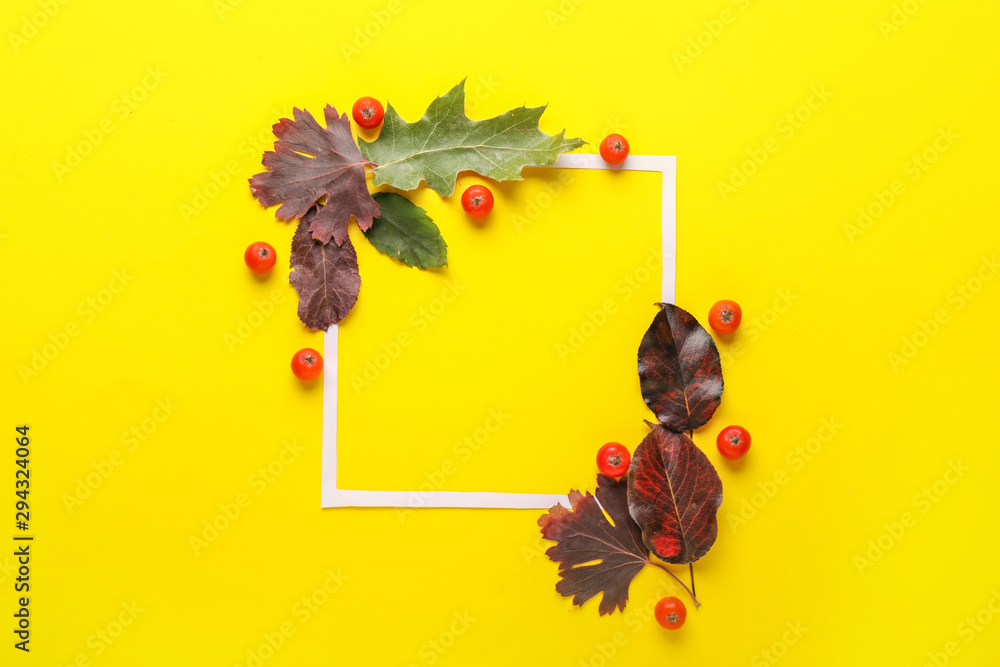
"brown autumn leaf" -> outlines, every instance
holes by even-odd
[[[615,609],[624,610],[628,597],[628,589],[632,580],[649,561],[649,551],[643,544],[640,529],[629,514],[625,479],[617,480],[598,474],[596,496],[574,490],[569,495],[572,510],[557,504],[539,519],[543,537],[558,542],[546,551],[549,558],[559,564],[561,578],[556,587],[557,592],[566,597],[573,596],[573,604],[580,606],[599,593],[603,594],[599,609],[599,615],[611,614]],[[600,507],[606,511],[614,523],[609,522]]]
[[[310,227],[315,217],[322,215],[323,211],[313,208],[301,220],[292,241],[290,261],[292,269],[289,279],[299,296],[298,315],[305,324],[313,329],[326,330],[346,317],[357,301],[360,287],[359,267],[356,252],[349,238],[345,238],[342,245],[317,241],[310,232]]]
[[[351,135],[350,124],[346,113],[339,117],[335,108],[328,104],[325,109],[326,128],[322,127],[307,110],[293,109],[294,120],[284,118],[272,126],[277,139],[274,145],[275,151],[265,151],[262,162],[270,171],[255,174],[249,181],[253,195],[265,206],[281,203],[275,216],[282,221],[302,217],[325,196],[325,204],[311,220],[309,227],[314,239],[327,244],[332,237],[338,246],[346,242],[350,217],[354,216],[362,230],[367,230],[379,213],[379,206],[369,193],[366,181],[365,166],[370,164],[361,154]]]
[[[722,483],[716,470],[707,457],[686,434],[673,432],[657,424],[635,450],[628,475],[628,510],[640,528],[644,544],[662,560],[675,564],[690,563],[704,556],[715,542],[717,535],[717,512],[722,500]]]
[[[687,431],[696,429],[707,423],[719,405],[724,386],[719,353],[714,340],[690,313],[672,304],[659,303],[660,310],[642,339],[638,353],[638,369],[642,396],[663,426],[675,431]]]

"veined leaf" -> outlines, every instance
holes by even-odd
[[[380,205],[381,214],[365,232],[366,238],[381,252],[409,266],[414,266],[421,269],[438,268],[447,264],[447,246],[437,226],[426,213],[426,211],[399,194],[386,192],[374,193],[374,199]]]
[[[660,303],[660,310],[642,339],[638,353],[638,370],[642,396],[663,426],[675,431],[687,431],[696,429],[707,423],[721,402],[723,383],[720,355],[713,339],[691,314],[675,305]]]
[[[353,214],[362,230],[369,229],[380,208],[368,192],[365,171],[367,163],[354,143],[347,115],[338,116],[334,107],[328,105],[325,109],[326,128],[321,127],[307,110],[293,109],[294,120],[283,118],[272,127],[277,140],[274,145],[275,151],[265,151],[262,162],[270,171],[257,174],[250,179],[251,191],[265,207],[282,202],[275,215],[282,220],[301,218],[322,198],[326,197],[325,205],[312,216],[309,229],[316,240],[326,244],[332,237],[339,246],[347,239],[349,219]]]
[[[387,184],[404,190],[415,189],[423,179],[429,187],[443,196],[452,195],[459,172],[467,169],[494,180],[520,180],[522,167],[553,164],[562,152],[574,150],[585,143],[580,139],[566,139],[564,130],[557,135],[546,135],[539,130],[538,121],[546,107],[527,108],[522,106],[490,119],[479,121],[470,120],[465,114],[464,81],[431,103],[422,118],[413,123],[405,123],[391,104],[387,107],[380,135],[372,143],[358,139],[362,155],[373,163],[374,185]]]
[[[655,555],[669,563],[684,564],[692,562],[704,556],[715,542],[717,535],[717,512],[722,500],[722,483],[717,472],[707,457],[686,434],[673,432],[661,426],[655,426],[634,452],[628,476],[628,510],[641,530],[644,543]]]

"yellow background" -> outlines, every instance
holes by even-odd
[[[466,3],[265,3],[258,0],[153,4],[20,0],[4,5],[3,190],[7,213],[0,222],[0,263],[5,301],[2,424],[9,432],[4,516],[13,521],[13,428],[30,423],[32,441],[32,653],[0,647],[2,665],[252,664],[269,638],[280,645],[262,664],[599,664],[650,660],[674,665],[765,664],[925,664],[930,653],[955,665],[995,664],[1000,656],[1000,624],[987,606],[1000,583],[996,567],[997,453],[992,430],[997,284],[983,262],[997,253],[995,189],[1000,11],[977,2],[717,2],[634,9],[612,2],[506,2],[475,10]],[[593,601],[581,610],[555,594],[556,566],[542,556],[534,511],[319,510],[321,390],[300,384],[287,370],[292,351],[323,342],[296,319],[294,294],[280,271],[259,282],[243,267],[242,250],[253,240],[270,240],[285,258],[292,230],[257,205],[244,186],[270,141],[268,125],[293,107],[346,109],[361,94],[391,100],[408,120],[467,75],[472,117],[485,118],[517,105],[550,103],[541,127],[598,142],[610,130],[628,135],[634,153],[678,155],[678,303],[702,318],[717,298],[735,298],[744,306],[744,326],[723,348],[727,386],[723,407],[695,440],[719,466],[725,487],[718,543],[696,569],[701,608],[672,634],[649,622],[649,604],[680,589],[650,568],[635,579],[627,614],[599,618]],[[615,433],[634,446],[642,407],[633,385],[631,397],[609,397],[606,429],[553,454],[554,429],[519,444],[517,471],[562,489],[585,482],[594,448]],[[514,222],[541,185],[505,183],[482,238],[535,253],[559,236],[534,225],[513,241]],[[362,245],[363,288],[356,326],[380,328],[379,279],[389,284],[395,267]],[[454,197],[445,201],[419,194],[457,251],[476,240]],[[718,427],[740,422],[754,434],[754,448],[740,465],[723,465],[712,446]],[[564,286],[564,264],[490,267],[520,285]],[[604,203],[593,243],[614,249],[636,221]],[[627,198],[624,211],[645,212],[650,189],[639,177],[600,187],[603,196]],[[503,312],[504,326],[553,335],[559,328],[535,305],[530,317]],[[0,557],[0,612],[10,625],[15,603],[11,555]],[[542,402],[568,379],[526,372],[519,383]],[[404,453],[407,428],[384,406],[376,426]],[[589,193],[552,204],[559,222],[592,209]],[[893,202],[857,235],[857,211],[888,200]],[[95,471],[101,480],[77,506],[65,502]],[[53,167],[81,145],[88,152],[68,174]],[[632,353],[651,310],[635,331],[611,330]],[[441,406],[462,405],[468,398],[458,386],[435,397]],[[228,526],[196,550],[190,542],[212,522]],[[19,374],[37,352],[51,353],[36,377]],[[573,432],[580,415],[553,410],[552,422]],[[615,366],[589,381],[615,383],[633,369]],[[934,139],[948,130],[958,137],[935,155]],[[924,172],[911,160],[925,152],[935,158]],[[812,444],[815,454],[806,462],[795,450]],[[456,356],[479,343],[456,342]]]
[[[447,202],[426,187],[414,199],[444,226],[450,262],[446,270],[420,273],[383,257],[357,233],[365,298],[340,328],[338,407],[338,487],[348,489],[498,491],[565,494],[569,487],[594,486],[594,449],[610,439],[638,443],[648,430],[642,420],[650,415],[637,391],[636,349],[662,298],[661,177],[660,173],[529,169],[524,180],[496,187],[501,212],[481,226],[463,221],[457,195]],[[459,181],[458,193],[480,177],[471,174]],[[415,506],[423,505],[423,495],[410,498]]]

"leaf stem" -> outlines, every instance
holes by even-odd
[[[693,567],[693,563],[689,563],[689,567],[691,586],[690,594],[695,601],[697,607],[699,603],[695,597],[695,587]],[[689,436],[693,443],[693,428],[689,432]]]
[[[685,583],[670,570],[663,565],[649,560],[650,564],[660,568],[676,580],[689,595],[694,603],[696,608],[700,607],[701,604],[696,597],[694,592],[685,585]]]

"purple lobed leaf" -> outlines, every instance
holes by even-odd
[[[599,615],[611,614],[615,609],[624,610],[628,597],[628,589],[632,580],[649,561],[649,551],[643,544],[640,530],[629,514],[627,500],[626,482],[599,475],[596,495],[572,490],[569,495],[572,510],[557,504],[538,520],[544,538],[558,542],[546,552],[550,559],[559,564],[560,576],[556,589],[562,596],[573,597],[573,604],[580,606],[599,593],[603,593],[599,609]],[[609,522],[601,509],[602,505],[614,523]]]
[[[265,206],[282,203],[276,212],[277,219],[286,220],[302,217],[325,196],[325,204],[310,221],[309,229],[316,240],[326,244],[332,237],[338,246],[346,242],[349,219],[354,216],[362,230],[367,230],[379,213],[379,207],[368,191],[364,166],[371,164],[361,154],[351,135],[350,124],[346,113],[339,117],[334,107],[328,105],[325,109],[326,128],[322,127],[307,110],[293,109],[294,120],[283,118],[272,127],[277,139],[274,145],[275,151],[265,151],[262,164],[270,170],[255,175],[249,180],[252,194]]]

